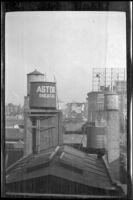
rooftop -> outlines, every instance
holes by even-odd
[[[23,119],[19,119],[16,117],[6,117],[5,123],[6,127],[13,127],[15,125],[23,125],[24,124],[24,120]]]
[[[12,149],[11,150],[13,149],[16,150],[23,150],[24,148],[24,142],[20,141],[15,142],[9,141],[7,142],[6,143],[6,150]]]
[[[20,128],[6,128],[5,131],[6,132],[5,139],[7,140],[11,140],[15,141],[19,140],[23,140],[23,133],[18,129]]]
[[[76,149],[66,145],[61,146],[57,146],[56,148],[52,148],[42,151],[38,154],[32,154],[28,156],[24,157],[8,168],[6,174],[7,174],[6,181],[7,184],[20,182],[23,181],[35,180],[42,177],[50,176],[54,177],[71,182],[75,182],[75,183],[84,185],[86,187],[91,187],[96,188],[113,191],[116,189],[115,183],[113,179],[107,163],[105,158],[98,158],[96,154],[89,154]]]
[[[82,126],[86,123],[84,122],[76,122],[78,123],[74,122],[66,122],[62,125],[64,125],[65,131],[70,132],[68,131],[74,132],[78,131],[82,131]]]

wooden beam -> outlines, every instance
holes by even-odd
[[[25,196],[30,197],[64,197],[62,198],[66,197],[70,197],[69,198],[73,197],[77,197],[83,199],[94,198],[98,199],[97,198],[101,199],[101,198],[105,199],[103,198],[107,198],[111,199],[109,198],[115,199],[123,197],[124,196],[114,196],[108,195],[110,196],[104,195],[86,195],[70,194],[47,194],[41,193],[43,194],[39,193],[19,193],[11,192],[7,192],[6,195],[8,197],[14,197],[12,196],[16,197],[14,196],[18,197],[16,196],[20,197],[18,196],[27,197]]]
[[[44,109],[30,109],[26,111],[28,112],[26,113],[33,113],[31,112],[38,113],[40,112],[41,113],[58,113],[60,111],[56,110]]]
[[[28,117],[53,117],[57,115],[54,114],[45,114],[47,113],[43,114],[35,113],[37,114],[28,114]]]
[[[108,173],[111,180],[113,184],[116,184],[116,180],[115,180],[110,168],[110,167],[106,159],[105,154],[102,158],[103,161]]]
[[[32,128],[42,131],[52,129],[57,127],[52,126],[54,127],[50,126],[50,127],[47,126],[43,128],[44,127],[40,128],[42,127],[38,128],[40,127],[34,127],[32,126],[27,128],[29,129],[27,130],[31,131],[31,129],[34,129]]]

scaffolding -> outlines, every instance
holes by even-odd
[[[116,82],[126,82],[126,72],[125,68],[93,68],[92,85],[92,91],[114,90],[114,88],[116,84]]]

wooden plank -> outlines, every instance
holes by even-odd
[[[109,165],[107,161],[105,156],[102,157],[102,158],[105,165],[110,178],[113,184],[114,183],[115,185],[116,182],[114,177],[112,173]]]
[[[63,197],[73,198],[71,197],[76,198],[80,198],[82,199],[95,198],[93,199],[97,198],[95,199],[99,198],[98,199],[102,198],[104,199],[105,197],[110,199],[110,198],[114,199],[121,198],[123,197],[117,196],[112,196],[108,195],[108,196],[103,195],[105,196],[101,195],[94,195],[96,194],[92,195],[86,195],[70,194],[52,194],[36,193],[20,193],[10,192],[6,192],[6,197],[61,197],[65,198]]]
[[[32,160],[30,160],[26,161],[25,164],[25,165],[29,167],[32,166],[37,165],[41,163],[43,163],[49,160],[49,155],[51,155],[51,151],[49,152],[47,152],[42,154],[38,154],[33,157]],[[28,162],[30,161],[30,163]]]
[[[83,169],[81,170],[86,170],[88,172],[94,173],[101,176],[107,177],[107,175],[105,171],[100,171],[96,169],[95,170],[95,166],[90,166],[86,164],[85,166],[85,162],[84,164],[83,160],[81,160],[77,159],[77,160],[73,157],[69,157],[64,154],[61,160],[67,163],[69,163],[69,165],[78,166],[76,167]]]
[[[97,155],[93,154],[95,155],[91,154],[86,154],[85,152],[81,152],[80,150],[75,149],[71,147],[65,146],[64,151],[65,152],[75,156],[82,157],[83,159],[83,157],[88,160],[89,159],[93,160],[94,161],[100,161],[97,159]]]
[[[91,172],[84,171],[83,175],[84,183],[85,181],[88,185],[93,186],[99,188],[103,188],[103,189],[108,187],[112,187],[112,184],[110,180],[109,181],[109,177],[107,177],[101,176]]]
[[[84,160],[85,159],[86,160],[90,160],[94,162],[97,162],[98,161],[99,163],[100,159],[99,161],[97,157],[95,157],[95,158],[91,156],[85,156]]]
[[[80,150],[75,149],[69,146],[65,146],[64,148],[64,152],[68,153],[72,155],[77,155],[75,156],[82,157],[82,159],[85,155],[85,153],[80,151]]]
[[[106,179],[108,175],[106,173],[98,171],[99,170],[94,170],[94,168],[89,168],[91,167],[87,168],[89,167],[84,167],[84,170],[90,173],[97,174],[99,176],[106,177]]]
[[[64,151],[64,152],[72,157],[73,155],[76,159],[76,157],[79,158],[83,158],[85,162],[96,165],[101,168],[103,168],[104,165],[100,162],[101,161],[97,159],[93,159],[93,158],[88,156],[86,157],[82,157],[76,154],[75,153],[74,151],[72,155],[72,152],[68,151]],[[69,153],[68,154],[68,152],[69,152]]]
[[[41,164],[45,163],[49,161],[48,157],[46,158],[44,159],[46,160],[42,159],[44,160],[38,159],[29,164],[25,165],[27,169],[28,168],[33,166],[37,166]]]
[[[88,163],[84,162],[85,167],[93,168],[94,169],[105,174],[106,171],[105,170],[104,165],[103,168],[100,168],[95,165]]]
[[[27,112],[45,112],[50,113],[48,112],[56,113],[60,111],[53,109],[40,109],[36,108],[38,109],[30,108],[32,109],[27,109]]]
[[[43,167],[39,169],[38,170],[36,174],[36,170],[34,170],[30,173],[26,173],[25,169],[24,171],[18,171],[16,174],[16,172],[13,174],[8,175],[6,182],[7,183],[11,183],[24,180],[28,180],[32,178],[41,177],[49,174],[50,172],[50,167],[45,167],[45,171],[44,169]]]
[[[14,168],[11,169],[11,172],[14,172],[20,170],[20,169],[28,167],[37,165],[41,163],[46,162],[46,158],[48,159],[50,158],[48,158],[51,153],[51,151],[45,153],[44,152],[40,154],[29,156],[31,157],[26,158],[20,162],[16,165],[15,164]]]
[[[44,169],[43,167],[39,169],[37,169],[38,171],[38,173],[36,173],[36,169],[32,171],[26,175],[25,173],[20,175],[19,174],[18,172],[15,176],[16,177],[11,177],[11,175],[10,174],[11,180],[9,177],[8,182],[14,182],[20,180],[24,180],[32,178],[42,176],[46,176],[44,175],[50,174],[54,176],[58,176],[64,178],[81,183],[92,186],[102,188],[106,186],[108,187],[111,186],[110,182],[105,178],[101,176],[101,178],[96,175],[97,174],[88,173],[84,173],[84,170],[82,175],[66,168],[56,167],[56,165],[53,165],[52,169],[54,170],[52,174],[52,172],[49,167]],[[79,170],[81,170],[80,168]],[[58,170],[58,174],[57,172]],[[19,175],[19,177],[17,176]]]
[[[61,166],[69,170],[74,171],[74,173],[77,173],[82,174],[83,172],[83,170],[82,169],[77,167],[77,165],[75,166],[68,164],[70,163],[63,162],[63,161],[62,159],[60,163],[61,165]]]
[[[79,162],[75,160],[71,159],[71,160],[67,158],[62,158],[61,161],[65,163],[69,163],[67,164],[78,167],[80,169],[84,170],[83,163],[81,162]]]
[[[44,168],[49,167],[50,163],[48,162],[44,162],[46,163],[41,163],[40,165],[40,163],[37,165],[31,166],[29,167],[28,165],[28,168],[26,170],[27,173],[40,170],[40,169]]]
[[[83,171],[83,174],[77,173],[74,172],[74,171],[66,169],[66,168],[61,167],[61,165],[58,165],[58,168],[57,166],[53,166],[52,168],[53,170],[51,171],[51,175],[61,177],[64,179],[71,180],[69,181],[74,181],[74,182],[83,184],[93,187],[93,186],[99,188],[101,188],[112,187],[111,183],[108,178],[100,176],[96,175],[98,174],[89,173],[85,171]]]
[[[27,155],[21,158],[17,161],[7,168],[6,173],[7,173],[15,167],[22,161],[26,159],[30,156],[32,155]]]
[[[95,161],[90,159],[89,157],[88,159],[84,159],[85,163],[94,165],[99,168],[101,169],[102,168],[103,170],[104,166],[103,163],[99,160],[95,160]]]
[[[32,117],[55,117],[57,115],[49,114],[39,114],[35,113],[37,114],[30,114],[27,116]]]
[[[28,128],[34,128],[38,129],[45,128],[51,128],[49,127],[54,128],[56,127],[54,126],[39,126],[39,127],[35,125],[36,126],[31,125],[33,126],[29,126]]]

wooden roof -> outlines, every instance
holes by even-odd
[[[23,180],[27,180],[39,177],[50,175],[54,176],[78,183],[97,188],[100,188],[109,190],[113,190],[115,189],[114,182],[109,167],[105,161],[105,158],[97,158],[97,154],[88,154],[66,145],[62,145],[64,146],[57,146],[55,149],[51,148],[41,152],[40,153],[35,155],[32,154],[28,156],[24,157],[8,168],[6,174],[7,174],[6,181],[7,184],[10,183],[18,182]]]
[[[29,75],[43,75],[45,74],[41,73],[35,69],[33,72],[26,74]]]

